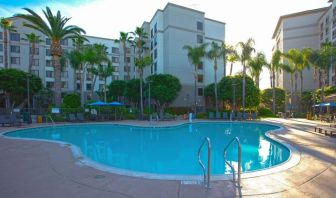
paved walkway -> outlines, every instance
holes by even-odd
[[[0,138],[0,197],[9,198],[31,197],[36,198],[68,197],[75,198],[96,197],[94,198],[105,197],[121,198],[125,197],[146,198],[166,198],[190,197],[194,198],[213,197],[238,197],[242,196],[261,197],[335,197],[336,191],[336,138],[328,137],[311,132],[314,122],[301,119],[286,120],[282,119],[267,119],[267,121],[284,125],[288,129],[274,136],[296,147],[301,155],[300,163],[288,170],[263,176],[242,179],[242,189],[235,189],[230,181],[213,181],[211,190],[205,190],[202,186],[194,184],[183,184],[179,181],[154,180],[124,176],[108,173],[83,165],[73,156],[69,147],[47,142],[15,140]],[[147,122],[131,122],[140,125],[146,125]],[[177,122],[170,122],[171,125]],[[7,129],[3,127],[0,130]]]

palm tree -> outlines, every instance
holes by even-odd
[[[223,68],[224,68],[223,72],[224,76],[228,75],[226,73],[226,63],[228,59],[230,62],[230,57],[234,55],[235,54],[235,50],[234,50],[233,46],[225,44],[225,42],[221,42],[221,47],[220,45],[221,51],[223,62]],[[230,76],[232,72],[232,63],[231,65]]]
[[[39,36],[34,33],[29,33],[31,34],[25,34],[26,38],[22,38],[22,40],[28,41],[30,49],[30,55],[29,60],[28,73],[31,73],[31,70],[33,62],[33,57],[34,59],[36,45],[37,45],[42,42],[44,41],[41,38],[40,40],[40,36]]]
[[[284,70],[289,73],[290,73],[291,77],[290,79],[291,91],[290,90],[291,94],[291,98],[290,109],[290,113],[292,113],[293,103],[295,104],[296,103],[295,98],[293,93],[293,89],[294,83],[293,84],[294,78],[294,74],[296,73],[296,69],[294,65],[283,65],[283,70]],[[275,97],[274,96],[273,102],[275,101]],[[275,108],[275,105],[274,106]]]
[[[141,118],[143,118],[143,91],[142,87],[143,81],[143,72],[144,68],[152,64],[152,58],[150,56],[146,56],[144,57],[136,58],[135,61],[135,65],[137,68],[139,73],[140,79],[140,102]]]
[[[217,60],[221,58],[222,58],[223,53],[222,52],[221,46],[214,42],[212,42],[210,46],[211,47],[209,51],[206,53],[206,57],[210,59],[211,60],[213,60],[214,64],[214,83],[215,89],[214,87],[215,97],[215,101],[216,113],[218,113],[218,102],[217,85]]]
[[[112,64],[109,60],[107,66],[101,65],[103,64],[98,65],[98,76],[103,78],[104,80],[104,102],[107,102],[106,92],[107,88],[106,90],[107,84],[107,78],[111,76],[113,73],[114,72]]]
[[[233,65],[234,63],[238,61],[238,56],[235,50],[228,58],[228,61],[231,62],[230,69],[230,77],[232,75]]]
[[[250,38],[244,43],[245,42],[240,42],[236,45],[240,48],[240,54],[238,54],[238,60],[242,63],[243,67],[243,75],[242,100],[243,111],[245,114],[245,98],[246,80],[246,67],[248,62],[251,58],[251,55],[255,50],[253,46],[255,43],[255,41],[251,38]]]
[[[23,25],[27,27],[38,31],[42,33],[46,36],[51,39],[51,46],[50,51],[53,58],[53,62],[55,78],[55,85],[54,83],[55,91],[55,105],[60,107],[61,101],[61,66],[59,60],[62,55],[62,50],[61,41],[66,39],[70,39],[78,37],[82,33],[86,33],[82,28],[72,25],[66,25],[71,18],[69,18],[62,16],[60,10],[54,15],[48,6],[45,11],[43,9],[43,14],[47,20],[46,22],[34,11],[28,8],[23,9],[30,14],[17,14],[14,16],[24,19],[30,23],[24,23]]]
[[[126,50],[127,52],[127,44],[131,44],[132,42],[133,37],[130,36],[129,33],[124,32],[120,32],[120,37],[114,41],[119,42],[122,44],[124,60],[124,68],[127,68],[127,74],[129,80],[130,78],[130,68],[127,67],[127,55]]]
[[[15,31],[15,27],[12,25],[12,21],[8,19],[2,17],[0,20],[0,26],[4,31],[4,63],[5,68],[9,68],[8,61],[8,36],[9,32],[11,32]]]
[[[270,71],[270,76],[271,86],[273,90],[272,91],[272,99],[273,103],[272,110],[273,114],[275,114],[275,96],[276,98],[275,91],[275,83],[276,73],[280,73],[284,68],[285,66],[286,65],[281,63],[281,58],[282,54],[281,51],[277,50],[272,54],[272,58],[270,63],[266,65]]]
[[[187,45],[184,46],[183,49],[187,50],[187,55],[189,60],[192,65],[194,65],[194,80],[195,78],[194,85],[194,113],[196,114],[197,96],[197,83],[198,75],[197,70],[198,72],[198,66],[202,63],[202,59],[205,55],[206,54],[205,49],[207,45],[208,44],[204,44],[194,47]]]
[[[134,35],[133,42],[138,51],[138,58],[141,58],[143,54],[145,47],[144,48],[145,43],[145,39],[149,38],[148,37],[147,34],[144,29],[145,28],[140,27],[136,27],[136,30],[133,32],[131,33]]]
[[[259,89],[259,85],[260,75],[262,71],[263,67],[267,65],[266,58],[263,52],[258,52],[256,56],[251,59],[248,63],[249,68],[252,78],[254,78],[256,85]]]

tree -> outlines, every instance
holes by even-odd
[[[208,98],[207,99],[211,102],[212,102],[211,104],[213,105],[213,101],[215,100],[215,95],[214,93],[215,87],[214,83],[212,83],[208,85],[204,88],[204,96]]]
[[[113,73],[113,67],[111,61],[110,63],[109,61],[107,66],[102,65],[98,65],[98,76],[103,78],[104,80],[104,102],[107,102],[106,96],[107,88],[107,78],[111,76]]]
[[[233,65],[237,60],[238,62],[238,55],[236,51],[234,50],[232,54],[228,57],[228,61],[231,62],[230,69],[230,77],[232,75]]]
[[[50,89],[46,88],[42,88],[41,90],[37,92],[34,96],[35,104],[40,108],[48,108],[49,105],[53,103],[53,93]]]
[[[137,68],[139,73],[140,79],[140,104],[141,114],[141,118],[143,118],[143,87],[142,89],[143,83],[143,72],[144,68],[152,64],[152,58],[150,56],[146,56],[144,57],[136,58],[135,61],[135,65]]]
[[[186,45],[182,48],[186,50],[187,50],[187,54],[189,61],[194,67],[194,114],[196,114],[197,96],[197,90],[198,68],[199,65],[202,64],[202,59],[205,55],[206,54],[205,49],[207,45],[208,44],[204,44],[197,46],[193,47],[189,45]]]
[[[48,6],[45,11],[43,9],[43,13],[48,22],[45,22],[37,13],[32,10],[28,8],[23,9],[29,13],[27,14],[17,14],[14,16],[24,19],[30,23],[24,22],[24,26],[38,31],[49,37],[51,41],[51,45],[50,52],[52,56],[54,69],[55,82],[54,86],[55,90],[55,102],[56,106],[61,106],[61,66],[59,60],[62,54],[62,50],[61,41],[63,40],[75,38],[82,33],[86,33],[82,28],[72,25],[66,25],[71,18],[69,18],[62,16],[59,10],[55,16]]]
[[[150,76],[146,78],[146,81],[151,83],[151,88],[150,92],[151,96],[154,100],[154,102],[157,108],[160,112],[163,112],[166,107],[168,107],[169,104],[175,100],[178,94],[178,93],[181,89],[181,85],[179,79],[172,75],[168,74],[156,74]],[[147,82],[147,86],[148,88],[148,84]]]
[[[258,52],[256,56],[251,59],[248,63],[249,68],[252,78],[254,78],[256,85],[259,89],[259,85],[260,75],[264,66],[267,64],[265,55],[261,52]]]
[[[29,44],[30,49],[29,53],[30,51],[29,64],[28,69],[28,73],[31,73],[31,69],[33,64],[33,60],[35,53],[36,45],[37,45],[43,41],[42,38],[41,40],[39,35],[38,37],[35,33],[31,33],[29,34],[25,34],[26,38],[22,38],[22,40],[27,41]]]
[[[136,107],[140,100],[140,95],[139,91],[140,87],[140,79],[132,79],[126,82],[126,87],[125,96],[127,97],[131,104],[133,103]]]
[[[2,89],[5,100],[5,104],[6,108],[10,108],[12,103],[13,104],[19,104],[23,102],[27,97],[27,81],[28,75],[30,75],[30,82],[29,87],[30,91],[30,95],[32,95],[36,93],[40,90],[41,90],[43,86],[40,78],[34,75],[29,74],[25,72],[17,69],[0,69],[0,89],[1,91]]]
[[[115,100],[120,101],[122,97],[124,97],[126,93],[126,89],[127,85],[126,81],[122,80],[113,80],[108,87],[109,93],[113,98],[113,100]]]
[[[278,112],[283,111],[283,110],[285,106],[285,96],[286,94],[284,90],[280,88],[269,88],[262,91],[261,92],[261,100],[262,104],[264,104],[266,108],[271,109],[272,109],[273,104],[273,100],[276,106],[276,110],[274,111]],[[274,101],[273,96],[273,91],[275,91],[275,95],[277,96]]]
[[[12,25],[12,21],[8,19],[2,17],[0,20],[0,26],[3,30],[4,38],[3,43],[4,41],[4,64],[5,68],[9,68],[8,61],[8,36],[9,32],[11,32],[15,31],[15,27]]]
[[[61,107],[66,108],[79,108],[81,105],[80,101],[80,97],[76,94],[74,93],[72,94],[67,94],[63,99],[63,106]]]
[[[222,79],[219,83],[218,85],[219,95],[220,99],[230,104],[231,104],[232,107],[234,102],[234,97],[235,95],[236,104],[241,104],[243,99],[242,94],[242,92],[237,92],[233,93],[234,89],[232,85],[233,84],[235,84],[236,90],[238,90],[242,88],[243,84],[243,75],[237,75],[233,76],[227,76]],[[255,85],[253,81],[253,79],[248,76],[246,76],[246,107],[249,108],[255,108],[259,106],[260,100],[260,91]]]
[[[120,32],[120,36],[119,39],[114,40],[117,42],[120,42],[122,46],[123,50],[124,63],[123,67],[126,68],[127,68],[127,74],[129,80],[130,78],[130,69],[131,68],[127,67],[127,52],[126,54],[127,48],[127,44],[131,44],[132,42],[133,37],[130,36],[129,33],[125,32]]]
[[[295,99],[293,91],[294,89],[294,75],[296,71],[295,67],[292,65],[284,65],[283,70],[287,72],[291,75],[290,83],[291,87],[291,96],[290,109],[290,113],[292,113],[293,108],[293,104],[296,104],[295,100],[296,98]]]
[[[242,96],[242,100],[243,112],[245,112],[245,102],[246,95],[245,97],[246,87],[246,69],[248,61],[251,59],[251,55],[255,50],[253,46],[255,43],[255,41],[251,38],[249,38],[245,43],[243,42],[239,42],[236,46],[240,48],[240,54],[238,54],[238,60],[242,63],[243,67],[243,79]]]
[[[236,53],[234,48],[233,47],[233,46],[225,44],[225,42],[221,42],[220,49],[221,49],[221,53],[223,61],[223,73],[224,75],[222,76],[226,76],[227,75],[226,68],[226,63],[230,58],[232,56]],[[232,72],[232,65],[231,63],[230,76]]]
[[[146,32],[144,28],[140,27],[136,27],[136,30],[133,32],[132,33],[134,36],[132,41],[136,48],[137,48],[138,52],[138,58],[141,58],[143,54],[145,47],[145,39],[149,38],[148,37]]]
[[[221,56],[223,55],[221,47],[217,44],[218,43],[213,42],[209,45],[211,46],[210,50],[206,53],[206,57],[210,59],[211,60],[213,60],[214,64],[213,69],[214,67],[214,83],[215,103],[216,113],[218,113],[219,112],[218,107],[218,102],[217,85],[217,60],[223,57]],[[225,59],[224,60],[225,62]]]

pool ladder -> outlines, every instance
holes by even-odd
[[[50,115],[49,114],[46,118],[46,122],[48,125],[48,118],[49,118],[53,125],[54,128],[55,124],[55,123]]]
[[[233,177],[233,181],[236,187],[242,187],[240,186],[241,176],[241,151],[242,151],[240,142],[238,137],[235,137],[230,141],[224,149],[224,168],[226,163],[230,168],[231,168]],[[200,146],[198,150],[198,160],[201,167],[203,171],[203,182],[206,188],[210,188],[211,172],[211,141],[209,137],[206,137]],[[236,172],[232,164],[227,161],[226,156],[227,150],[229,147],[233,142],[237,142],[238,150],[238,174],[238,179],[236,179]],[[201,151],[205,144],[207,144],[208,155],[207,158],[207,171],[201,159]]]

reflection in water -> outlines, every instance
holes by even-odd
[[[277,128],[276,126],[249,123],[194,123],[175,127],[159,128],[148,128],[111,125],[89,125],[67,126],[49,128],[31,129],[7,134],[8,136],[58,140],[74,144],[79,147],[85,156],[99,163],[117,168],[145,172],[165,174],[188,174],[193,175],[202,173],[197,157],[197,151],[204,138],[208,136],[211,140],[212,148],[211,170],[213,174],[231,173],[229,166],[225,165],[223,158],[223,149],[232,138],[238,136],[242,144],[242,166],[243,172],[266,168],[280,163],[289,158],[289,151],[284,147],[270,140],[264,136],[264,132],[270,130]],[[237,168],[238,152],[237,147],[234,143],[228,150],[227,155],[227,160]],[[201,158],[205,163],[207,160],[207,149],[204,149],[201,154]]]

